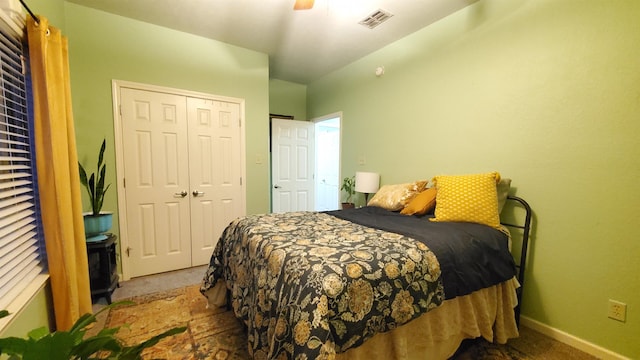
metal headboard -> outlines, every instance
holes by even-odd
[[[516,196],[508,196],[506,199],[518,202],[525,210],[525,216],[523,224],[511,224],[502,222],[502,225],[509,227],[521,229],[522,231],[522,239],[519,263],[515,265],[518,271],[517,278],[521,286],[517,290],[518,304],[515,309],[515,315],[516,323],[519,327],[520,314],[525,277],[525,267],[526,263],[531,222],[532,212],[531,208],[525,200]]]

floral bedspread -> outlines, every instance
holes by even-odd
[[[249,351],[255,359],[331,359],[335,353],[357,346],[377,333],[393,329],[440,305],[444,299],[444,294],[439,263],[434,254],[426,245],[401,235],[356,224],[324,213],[308,212],[292,212],[281,214],[255,215],[237,219],[226,228],[215,250],[201,288],[203,292],[213,287],[218,280],[224,280],[229,291],[231,304],[236,315],[246,324],[248,331]]]

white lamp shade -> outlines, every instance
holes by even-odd
[[[380,177],[378,173],[368,172],[356,172],[355,177],[355,191],[368,194],[377,192],[379,188],[379,181]]]

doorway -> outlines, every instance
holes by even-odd
[[[315,128],[316,156],[316,170],[315,183],[316,193],[315,211],[326,211],[339,209],[340,197],[340,124],[341,116],[330,116],[332,117],[314,120]]]
[[[339,209],[340,197],[340,183],[341,125],[342,113],[338,112],[317,118],[310,121],[299,121],[279,115],[271,118],[271,134],[270,138],[271,158],[271,212],[298,211],[326,211]],[[290,191],[295,187],[301,188],[294,191]],[[310,173],[312,176],[302,176]],[[303,187],[298,183],[305,183]]]

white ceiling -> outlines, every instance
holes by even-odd
[[[270,77],[298,83],[306,84],[330,72],[339,68],[477,1],[473,0],[316,0],[313,9],[293,11],[293,0],[66,0],[77,4],[173,29],[205,37],[268,54],[270,67]],[[378,9],[382,9],[393,14],[391,18],[372,30],[357,23]]]

